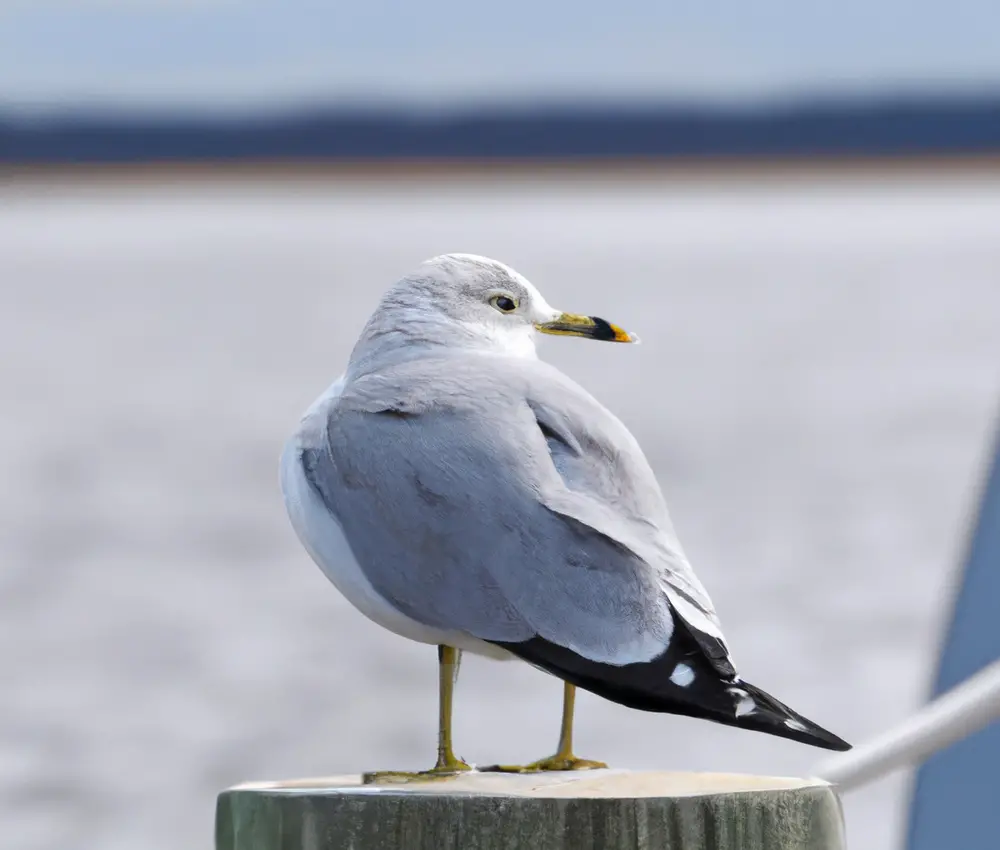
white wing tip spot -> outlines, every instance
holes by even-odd
[[[684,663],[678,663],[675,667],[670,676],[670,681],[680,687],[686,687],[690,685],[695,677],[694,670],[688,665]]]
[[[738,718],[752,713],[757,710],[756,702],[749,695],[746,691],[738,687],[730,687],[728,692],[739,698],[735,708],[735,716]]]

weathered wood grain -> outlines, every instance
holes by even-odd
[[[481,774],[402,785],[362,785],[356,776],[274,783],[252,783],[229,789],[218,797],[215,850],[606,850],[845,850],[840,803],[831,786],[820,781],[769,777],[603,770],[530,776]]]

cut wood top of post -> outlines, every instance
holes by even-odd
[[[532,774],[470,773],[452,777],[397,783],[363,784],[360,775],[348,775],[270,782],[251,782],[238,785],[228,790],[284,794],[330,795],[345,794],[444,794],[560,798],[566,797],[583,798],[689,797],[749,792],[776,791],[829,786],[824,780],[750,775],[678,772],[607,770]]]

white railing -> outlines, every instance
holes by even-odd
[[[976,732],[1000,718],[1000,659],[933,701],[901,724],[870,741],[820,763],[814,768],[813,775],[837,784],[841,790],[850,790],[898,769],[920,763],[930,755]]]

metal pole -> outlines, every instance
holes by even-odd
[[[1000,661],[999,659],[925,707],[900,725],[849,752],[832,757],[816,766],[812,774],[837,784],[842,791],[855,788],[900,768],[919,763],[932,754],[976,732],[1000,718]]]

